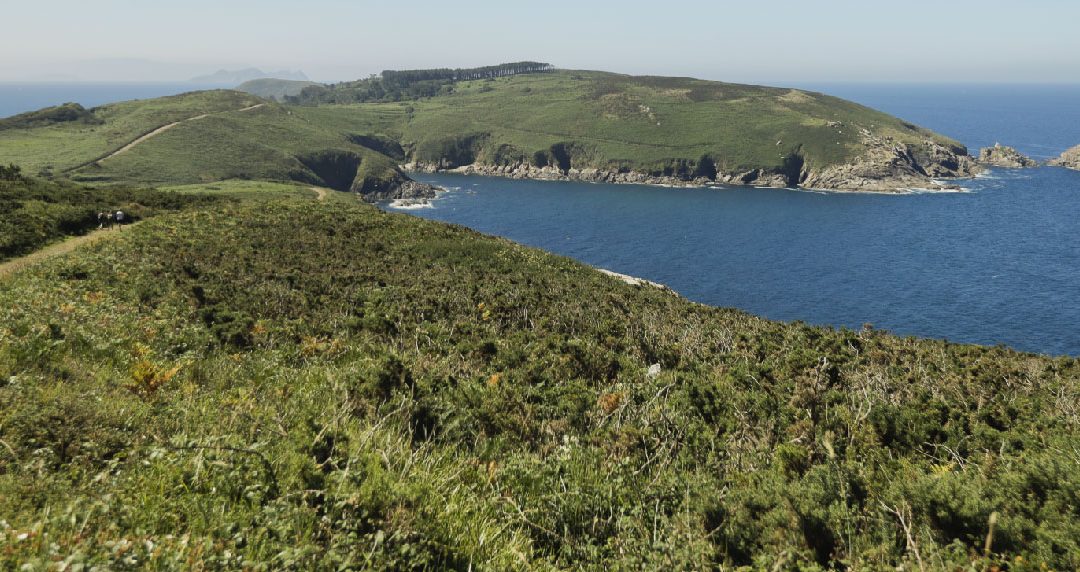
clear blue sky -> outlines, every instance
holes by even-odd
[[[2,10],[6,27],[0,38],[0,80],[36,79],[45,75],[86,79],[119,79],[124,73],[148,79],[182,79],[224,67],[256,66],[265,70],[300,69],[317,81],[351,79],[389,68],[462,67],[525,59],[546,61],[564,68],[594,69],[768,83],[820,81],[971,81],[1080,83],[1080,3],[1073,0],[936,0],[880,1],[866,0],[766,0],[739,2],[692,0],[635,1],[544,0],[532,2],[324,0],[289,2],[281,0],[37,0],[6,2]],[[150,69],[144,63],[117,60],[137,59],[163,64]]]

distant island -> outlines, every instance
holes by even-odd
[[[193,83],[216,84],[236,86],[248,81],[265,78],[300,81],[306,81],[310,79],[301,71],[287,71],[265,72],[256,68],[247,68],[239,70],[220,70],[212,74],[193,77],[189,81]]]
[[[260,78],[246,81],[237,86],[237,90],[268,99],[272,99],[280,102],[291,96],[298,96],[304,88],[321,85],[315,82],[310,81],[267,78]]]

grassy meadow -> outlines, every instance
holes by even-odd
[[[384,212],[353,201],[316,201],[277,186],[275,199],[229,201],[154,218],[126,232],[0,281],[0,568],[269,570],[354,569],[748,569],[1071,570],[1080,566],[1080,365],[1073,358],[1047,358],[1007,350],[767,321],[734,310],[705,307],[654,288],[630,286],[576,262],[457,227]],[[255,196],[247,182],[175,190]]]

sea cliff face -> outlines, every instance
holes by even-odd
[[[1007,168],[1029,168],[1038,166],[1038,163],[1030,158],[1020,153],[1011,147],[995,144],[995,146],[981,149],[978,157],[977,162],[982,165]]]
[[[1066,151],[1059,157],[1050,161],[1048,164],[1052,166],[1060,166],[1076,170],[1080,170],[1080,145],[1079,145]]]
[[[518,179],[553,180],[656,185],[682,187],[695,187],[711,185],[745,185],[780,188],[793,188],[797,187],[856,192],[901,192],[913,189],[947,189],[956,187],[943,183],[939,179],[971,177],[980,171],[980,167],[961,149],[953,149],[929,140],[918,146],[897,142],[887,137],[877,137],[864,130],[862,139],[868,150],[853,162],[819,168],[803,163],[801,167],[784,171],[759,168],[740,172],[717,172],[714,178],[655,175],[636,171],[620,171],[597,168],[560,168],[556,166],[539,167],[524,161],[508,165],[493,165],[478,163],[457,167],[427,162],[412,162],[400,166],[405,172],[440,172],[503,177]]]
[[[818,169],[810,168],[805,170],[805,175],[799,186],[811,188],[847,191],[878,192],[895,192],[913,189],[949,189],[955,186],[941,183],[938,179],[965,178],[973,176],[981,170],[964,148],[950,148],[928,139],[918,146],[898,142],[889,137],[879,137],[864,129],[861,133],[867,150],[853,162]]]
[[[562,181],[576,181],[621,184],[641,184],[683,187],[695,187],[713,184],[750,184],[780,188],[787,187],[787,179],[782,174],[768,173],[758,170],[735,175],[719,175],[714,179],[701,177],[685,179],[672,176],[656,176],[634,171],[615,171],[592,168],[579,169],[571,168],[564,170],[554,166],[539,167],[526,163],[521,163],[514,165],[487,165],[478,163],[454,168],[445,168],[433,163],[414,162],[400,166],[405,172],[424,172],[428,173],[445,172],[467,175],[477,175],[535,180]]]
[[[396,178],[381,185],[374,185],[364,189],[353,189],[365,202],[376,202],[407,199],[430,199],[436,196],[437,188],[429,184],[406,178]]]

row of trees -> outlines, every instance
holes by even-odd
[[[304,89],[299,95],[285,98],[288,103],[311,105],[329,103],[391,102],[413,100],[452,92],[454,83],[461,81],[482,80],[526,74],[547,73],[556,69],[551,64],[536,62],[517,62],[484,67],[461,69],[444,68],[420,70],[384,71],[378,76],[374,75],[366,79],[327,86],[312,86]]]
[[[463,81],[487,79],[525,74],[544,73],[549,72],[555,69],[551,64],[536,62],[517,62],[484,67],[461,69],[453,69],[445,68],[421,70],[407,70],[401,71],[387,70],[382,72],[381,78],[385,84],[396,86],[402,86],[422,81]]]

